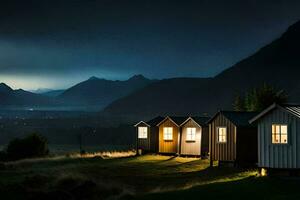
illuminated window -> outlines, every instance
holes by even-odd
[[[288,142],[288,126],[286,125],[273,124],[272,127],[272,143],[275,144],[287,144]]]
[[[164,130],[163,135],[163,139],[166,140],[172,140],[173,138],[173,128],[171,127],[164,127],[163,132]]]
[[[147,139],[147,134],[148,130],[147,127],[138,127],[138,138],[143,139]]]
[[[227,131],[226,127],[218,127],[217,130],[217,134],[218,138],[217,139],[219,143],[226,143],[227,139]]]
[[[186,140],[189,141],[195,141],[196,137],[196,128],[187,128],[187,133]]]

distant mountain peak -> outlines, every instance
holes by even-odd
[[[25,90],[20,88],[15,90],[15,91],[19,91],[24,92]]]
[[[99,80],[99,78],[95,76],[91,76],[88,80]]]
[[[4,83],[0,83],[0,91],[2,92],[9,91],[13,91],[13,89],[9,87],[9,86]]]
[[[16,89],[15,92],[21,94],[28,93],[32,93],[25,90],[21,89],[20,89]],[[32,94],[34,94],[33,92]]]
[[[132,81],[141,80],[149,80],[141,74],[137,74],[139,75],[135,75],[128,79],[128,81]]]
[[[53,89],[47,88],[39,88],[35,90],[28,90],[33,93],[40,94],[49,92],[53,91]]]
[[[2,82],[1,84],[0,82],[0,87],[9,87],[9,86]]]

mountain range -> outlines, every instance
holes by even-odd
[[[4,84],[0,84],[0,105],[33,105],[86,106],[95,106],[103,115],[116,116],[131,116],[136,119],[150,117],[157,115],[198,115],[202,113],[212,114],[218,110],[223,109],[231,109],[235,94],[245,93],[248,89],[259,86],[265,83],[272,85],[279,89],[283,89],[288,93],[290,102],[300,102],[300,21],[293,25],[280,37],[259,50],[249,57],[228,68],[216,76],[211,78],[175,78],[159,80],[151,80],[146,78],[141,75],[136,75],[125,81],[113,81],[93,77],[66,90],[52,91],[52,95],[46,93],[40,94],[36,94],[22,90],[13,90]]]
[[[146,86],[155,81],[148,79],[141,75],[136,75],[125,81],[118,81],[120,80],[113,81],[104,79],[100,79],[96,77],[92,77],[87,80],[76,85],[66,90],[61,94],[56,97],[58,101],[66,103],[71,106],[94,105],[96,105],[102,108],[117,99],[125,96],[133,92]]]
[[[4,83],[0,83],[0,106],[19,106],[38,105],[42,106],[47,105],[53,105],[54,101],[51,99],[45,96],[20,89],[14,90],[5,84]]]
[[[170,114],[175,114],[180,115],[205,113],[212,114],[218,110],[223,109],[231,109],[235,94],[244,93],[251,88],[260,86],[265,83],[269,84],[279,89],[283,89],[288,93],[290,102],[300,102],[300,21],[289,27],[287,31],[279,38],[259,50],[251,56],[241,61],[212,78],[177,78],[164,80],[154,83],[123,98],[116,100],[104,109],[103,113],[114,115],[122,115],[129,113],[137,118],[141,117]]]
[[[97,78],[98,77],[92,77],[87,80],[77,84],[70,88],[65,90],[60,90],[40,89],[32,92],[21,90],[14,90],[2,82],[0,85],[0,107],[15,106],[31,106],[37,108],[41,106],[44,108],[47,107],[54,107],[59,109],[65,107],[70,108],[75,110],[80,109],[86,110],[95,109],[100,110],[107,105],[117,99],[130,94],[134,91],[140,89],[145,86],[156,81],[148,79],[141,75],[135,75],[126,81],[115,81]]]

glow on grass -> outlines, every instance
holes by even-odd
[[[246,171],[248,172],[244,172],[238,173],[232,176],[226,177],[220,177],[220,178],[208,181],[200,181],[196,182],[188,183],[186,185],[179,187],[181,186],[171,187],[160,187],[153,189],[155,190],[150,191],[150,193],[156,193],[169,192],[174,191],[191,189],[191,188],[199,186],[213,184],[217,183],[221,183],[232,182],[242,180],[248,178],[252,176],[257,176],[257,171]],[[199,173],[201,173],[200,171]]]
[[[158,155],[154,155],[155,154],[151,155],[146,155],[140,156],[135,159],[129,162],[151,162],[156,163],[154,162],[166,161],[160,164],[179,164],[191,162],[196,161],[201,159],[197,158],[188,158],[172,156]]]
[[[237,174],[233,176],[227,177],[222,177],[222,178],[209,181],[203,182],[190,183],[183,187],[182,189],[189,189],[196,186],[212,184],[217,183],[223,183],[237,181],[242,180],[248,178],[252,176],[256,176],[257,174],[257,172],[255,171],[248,171],[246,172],[242,172]]]
[[[100,157],[104,159],[107,158],[118,158],[127,157],[131,157],[136,155],[136,151],[132,150],[128,151],[116,151],[98,152],[91,153],[79,154],[80,153],[75,154],[71,154],[70,157],[75,158],[87,158]]]
[[[176,162],[181,163],[186,163],[201,160],[198,158],[192,158],[186,157],[188,158],[182,157],[176,157],[175,160]]]
[[[169,156],[157,155],[142,155],[144,156],[139,156],[135,159],[130,162],[150,162],[165,161],[173,157]]]

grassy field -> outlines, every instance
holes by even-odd
[[[87,145],[83,144],[82,149],[86,151],[87,152],[109,151],[114,151],[112,150],[121,151],[125,151],[130,149],[134,149],[132,146],[128,145]],[[79,146],[79,144],[49,144],[48,146],[51,153],[52,154],[58,155],[62,154],[61,155],[69,153],[75,153],[80,151]],[[0,145],[0,151],[6,149],[7,145]]]
[[[194,158],[185,158],[162,156],[146,155],[146,156],[122,158],[102,158],[98,156],[93,158],[63,157],[45,159],[27,160],[0,165],[0,189],[1,199],[63,199],[174,199],[200,198],[223,199],[300,199],[299,187],[300,181],[296,180],[274,178],[256,177],[256,170],[245,170],[233,168],[228,168],[208,167],[208,161]]]
[[[84,151],[89,152],[95,152],[110,151],[114,151],[112,150],[119,151],[125,151],[129,149],[133,149],[134,148],[128,145],[83,145],[82,148]],[[79,148],[79,144],[75,145],[70,145],[62,144],[60,145],[50,144],[49,147],[51,154],[58,154],[75,153],[80,151]]]

